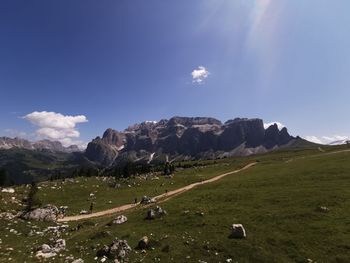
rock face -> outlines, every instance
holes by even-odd
[[[0,138],[0,149],[6,149],[17,148],[31,150],[45,151],[58,152],[64,152],[69,153],[74,152],[78,152],[80,151],[78,147],[76,145],[72,145],[68,147],[64,147],[60,142],[56,141],[45,140],[41,140],[36,142],[31,142],[27,140],[16,137],[17,138],[1,137]]]
[[[107,129],[101,139],[99,136],[89,143],[84,155],[90,160],[103,165],[112,165],[128,160],[150,162],[159,160],[167,156],[171,158],[176,157],[182,157],[183,159],[216,158],[220,156],[247,155],[254,153],[264,152],[283,145],[287,144],[295,138],[289,135],[286,128],[279,130],[277,125],[272,125],[265,130],[262,119],[246,119],[238,118],[226,121],[224,124],[220,121],[213,118],[198,117],[194,118],[182,117],[174,117],[168,120],[163,119],[157,122],[145,122],[133,125],[121,132],[111,129]]]
[[[48,205],[47,206],[40,208],[35,209],[25,213],[25,214],[22,215],[22,218],[29,220],[44,221],[50,222],[54,222],[58,219],[57,218],[59,211],[57,207],[56,206]]]
[[[246,238],[246,232],[242,224],[233,224],[232,226],[232,230],[231,237],[234,238]]]

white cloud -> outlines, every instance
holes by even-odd
[[[314,136],[305,136],[305,139],[308,141],[313,142],[319,144],[323,144],[323,143],[318,137]]]
[[[305,139],[312,142],[320,144],[331,144],[335,142],[345,142],[346,140],[350,140],[350,137],[341,135],[335,135],[331,136],[305,136]]]
[[[72,140],[80,137],[80,132],[76,129],[76,125],[80,123],[84,123],[88,121],[84,115],[71,116],[67,115],[63,115],[59,113],[51,112],[44,111],[40,112],[35,111],[23,117],[25,119],[29,121],[34,125],[38,127],[36,133],[39,139],[43,139],[56,140],[61,142],[64,146],[68,146],[73,144],[77,144],[78,146],[83,147],[84,143],[78,140]]]
[[[203,66],[199,66],[198,69],[194,69],[191,74],[192,76],[192,82],[195,83],[200,84],[209,76],[210,72]]]
[[[264,128],[266,129],[272,125],[277,124],[279,130],[280,130],[285,127],[285,125],[279,122],[271,122],[269,123],[264,123]]]

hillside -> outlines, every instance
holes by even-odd
[[[245,171],[225,177],[218,181],[195,188],[159,204],[168,213],[164,217],[152,220],[145,220],[148,207],[131,210],[123,213],[129,219],[126,223],[119,225],[110,223],[115,216],[110,216],[69,223],[66,231],[59,231],[59,237],[64,238],[66,242],[66,250],[61,251],[59,256],[51,258],[50,262],[70,262],[81,257],[85,263],[96,262],[97,251],[105,245],[109,245],[115,237],[125,239],[131,247],[128,262],[333,262],[346,262],[350,260],[348,218],[350,203],[349,186],[350,152],[345,146],[327,147],[324,153],[316,149],[304,150],[282,150],[255,157],[230,158],[198,168],[179,171],[171,178],[151,176],[148,180],[137,178],[120,181],[120,188],[110,188],[108,180],[103,178],[77,178],[70,182],[47,182],[40,185],[40,198],[46,203],[56,201],[56,205],[67,205],[71,214],[77,214],[80,209],[88,209],[90,193],[94,193],[97,211],[132,202],[135,196],[140,197],[145,194],[152,196],[165,191],[169,187],[176,188],[194,181],[199,181],[242,166],[253,161],[259,163]],[[34,256],[38,246],[44,243],[51,243],[50,238],[58,239],[57,234],[42,231],[55,224],[14,220],[0,219],[0,224],[4,230],[0,246],[1,262],[8,262],[9,257],[18,262],[39,262]],[[21,208],[17,203],[29,188],[23,186],[16,188],[15,194],[1,193],[1,211]],[[242,239],[230,239],[230,226],[236,223],[244,224],[248,238]],[[145,235],[151,240],[150,248],[143,252],[136,249],[138,240]],[[104,262],[114,262],[108,259]],[[81,202],[77,197],[82,196]],[[185,182],[186,178],[193,178]],[[64,197],[64,202],[59,201]]]
[[[90,162],[79,152],[68,153],[64,152],[55,152],[48,150],[32,150],[14,147],[10,149],[0,149],[0,170],[5,171],[6,178],[4,183],[7,185],[20,184],[29,183],[33,181],[43,181],[58,177],[70,177],[75,169],[86,166],[91,166]]]

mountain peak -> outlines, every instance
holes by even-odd
[[[256,118],[236,118],[225,122],[224,124],[219,120],[209,117],[186,117],[174,116],[168,120],[164,119],[157,122],[149,122],[147,121],[130,126],[122,132],[119,132],[110,128],[105,131],[102,138],[97,138],[89,143],[85,153],[87,158],[93,161],[110,165],[126,158],[130,158],[136,160],[148,160],[151,155],[156,160],[157,156],[166,155],[175,158],[207,158],[210,156],[216,158],[225,153],[230,154],[234,154],[237,147],[243,147],[238,154],[244,154],[244,148],[249,148],[249,153],[263,152],[288,143],[295,138],[288,134],[287,129],[279,130],[277,125],[273,125],[265,130],[263,120]]]

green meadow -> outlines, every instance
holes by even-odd
[[[161,175],[154,175],[152,180],[138,177],[116,182],[121,185],[117,188],[110,186],[110,178],[76,178],[72,181],[58,181],[40,183],[39,196],[44,204],[67,205],[69,215],[78,214],[81,209],[88,210],[91,200],[90,193],[94,194],[94,212],[133,202],[135,197],[140,198],[144,195],[154,196],[173,189],[239,168],[250,162],[258,161],[257,165],[239,173],[227,176],[218,181],[197,187],[187,192],[174,197],[159,205],[168,212],[167,216],[153,220],[145,220],[147,207],[130,210],[124,213],[129,218],[126,223],[119,225],[109,224],[116,215],[82,221],[68,223],[69,229],[61,234],[67,243],[67,249],[54,258],[49,259],[45,262],[72,262],[67,257],[81,258],[86,262],[101,262],[94,260],[97,250],[105,244],[109,245],[115,237],[126,239],[132,248],[128,262],[350,262],[350,152],[329,153],[346,149],[345,147],[331,147],[322,152],[317,149],[304,150],[300,149],[279,151],[263,155],[240,158],[231,158],[207,164],[202,167],[177,171],[172,178],[166,178]],[[40,262],[35,257],[35,249],[43,243],[49,243],[54,234],[50,233],[39,234],[48,226],[53,224],[16,219],[10,220],[0,219],[1,234],[0,255],[0,262]],[[1,192],[0,211],[17,210],[21,208],[19,200],[26,195],[29,187],[19,186],[13,195]],[[248,236],[244,239],[230,239],[231,224],[242,223]],[[144,252],[135,249],[140,238],[145,235],[149,237],[152,247]],[[330,210],[324,213],[318,209],[323,206]]]

